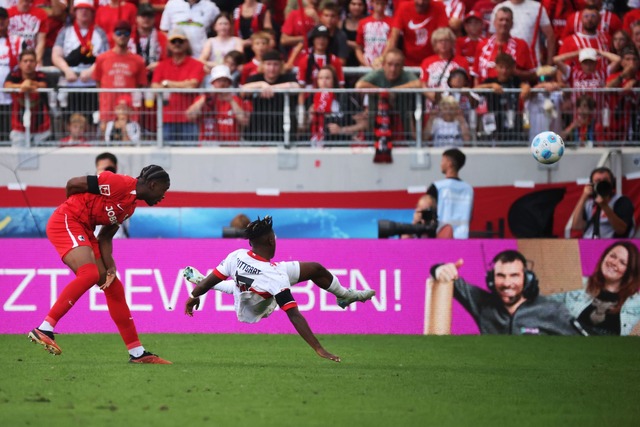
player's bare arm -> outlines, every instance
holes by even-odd
[[[314,350],[320,357],[339,362],[341,361],[340,357],[332,354],[325,350],[320,343],[311,330],[306,320],[297,307],[292,307],[286,311],[288,317],[291,322],[299,334]]]
[[[191,317],[193,316],[193,311],[198,309],[200,303],[200,299],[199,297],[207,293],[214,286],[222,281],[219,277],[212,273],[200,281],[196,287],[192,290],[190,298],[187,301],[185,307],[185,314]]]
[[[80,177],[76,177],[69,179],[66,185],[66,196],[68,197],[75,194],[85,193],[89,191],[89,185],[87,176],[82,176]]]

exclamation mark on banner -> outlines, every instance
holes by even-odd
[[[399,269],[395,269],[394,272],[394,295],[396,302],[394,306],[395,311],[401,311],[401,303],[400,305],[401,297],[401,270]]]

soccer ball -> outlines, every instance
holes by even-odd
[[[560,160],[564,153],[564,149],[565,147],[563,139],[557,134],[551,131],[544,131],[535,136],[531,144],[531,151],[534,158],[539,162],[543,164],[553,164]]]

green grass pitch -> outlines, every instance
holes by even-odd
[[[0,335],[0,426],[152,426],[474,426],[640,426],[640,339],[636,338],[425,336],[319,336],[326,349],[342,357],[342,364],[321,359],[296,335],[142,335],[144,346],[175,363],[171,365],[128,365],[128,356],[118,335],[58,335],[57,340],[64,354],[54,358],[24,336]]]

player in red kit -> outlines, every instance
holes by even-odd
[[[112,238],[122,222],[133,215],[138,200],[143,200],[151,207],[162,200],[170,185],[169,174],[161,166],[151,165],[142,169],[139,178],[134,178],[105,171],[96,176],[86,176],[71,178],[66,184],[67,200],[54,211],[47,224],[47,235],[64,262],[75,274],[76,278],[65,287],[40,326],[32,330],[28,335],[31,341],[42,345],[52,354],[59,355],[62,351],[54,339],[53,330],[57,323],[72,307],[79,298],[96,283],[105,293],[109,311],[130,354],[130,363],[168,364],[172,363],[145,350],[141,344],[126,300],[123,285],[116,275],[116,268],[112,253]],[[92,234],[97,224],[103,226],[97,238]]]

